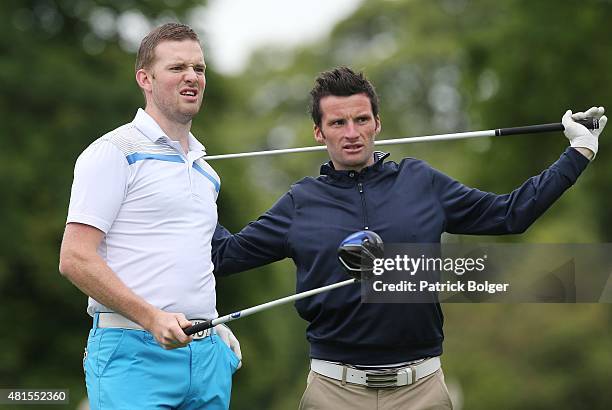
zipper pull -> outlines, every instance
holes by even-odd
[[[361,193],[363,193],[363,187],[362,183],[358,183],[358,191]]]

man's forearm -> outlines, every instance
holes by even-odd
[[[127,317],[145,328],[149,328],[154,315],[157,309],[129,289],[110,268],[102,258],[96,254],[87,256],[69,255],[63,257],[60,266],[61,273],[83,292],[105,306]]]
[[[122,282],[118,276],[98,254],[97,249],[104,235],[102,231],[89,225],[77,223],[67,223],[60,253],[60,272],[85,293],[100,303],[139,324],[145,329],[153,334],[158,343],[165,349],[173,349],[186,346],[192,339],[181,330],[191,324],[182,313],[165,312],[155,307],[139,296]]]

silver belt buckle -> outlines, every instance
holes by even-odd
[[[212,333],[212,328],[209,328],[196,333],[192,335],[195,341],[196,340],[197,340],[205,338],[211,335]],[[192,324],[193,327],[197,324],[204,322],[206,320],[198,319],[189,319],[189,320]]]
[[[366,378],[365,382],[367,387],[374,388],[383,388],[398,387],[398,377],[397,372],[388,372],[372,373],[366,372]]]

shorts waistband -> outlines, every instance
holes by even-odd
[[[94,318],[94,326],[101,328],[117,328],[135,330],[145,330],[141,325],[117,313],[111,312],[101,312],[96,314],[97,316],[97,324],[96,322],[96,318]],[[204,338],[215,334],[214,328],[210,328],[192,335],[195,340]],[[199,318],[187,319],[192,322],[192,325],[202,322],[206,319]]]

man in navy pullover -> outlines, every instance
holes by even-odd
[[[388,154],[374,151],[374,139],[382,128],[378,112],[378,98],[372,84],[362,75],[344,66],[319,75],[311,92],[315,140],[326,145],[331,161],[323,165],[319,177],[301,179],[265,213],[238,233],[233,235],[219,225],[212,240],[215,275],[225,275],[246,270],[286,258],[292,258],[296,266],[298,293],[347,279],[336,259],[337,246],[347,235],[362,230],[373,230],[387,243],[438,243],[442,233],[492,235],[522,233],[571,186],[597,152],[598,137],[606,122],[602,107],[594,107],[583,113],[566,112],[562,119],[570,146],[554,164],[507,195],[496,195],[467,187],[419,160],[407,158],[399,163],[384,161]],[[443,314],[439,304],[362,304],[360,287],[356,285],[341,288],[298,301],[295,305],[300,316],[309,322],[307,337],[310,344],[311,368],[307,387],[300,404],[301,409],[394,409],[398,408],[425,409],[452,408],[440,366],[443,337]],[[589,116],[600,118],[600,130],[591,131],[574,121]],[[377,375],[384,379],[385,388],[373,382]]]

